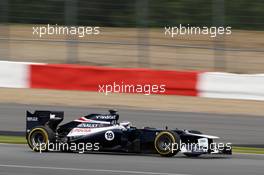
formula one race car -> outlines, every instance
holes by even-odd
[[[65,124],[58,126],[64,117],[64,112],[58,111],[35,111],[33,114],[27,111],[26,120],[26,138],[30,148],[35,151],[59,151],[84,152],[92,151],[109,152],[141,153],[152,154],[159,154],[168,157],[176,155],[179,151],[189,157],[196,157],[205,154],[232,154],[232,149],[230,144],[220,144],[213,141],[219,137],[209,135],[205,135],[198,131],[190,130],[183,130],[177,129],[167,130],[169,128],[161,129],[146,127],[141,129],[131,126],[130,122],[118,122],[119,116],[116,110],[109,110],[110,114],[91,114],[77,119]]]

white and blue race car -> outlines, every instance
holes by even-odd
[[[74,151],[70,149],[73,144],[89,143],[90,145],[86,151],[117,152],[152,154],[159,154],[162,156],[170,157],[175,155],[180,152],[189,157],[196,157],[205,154],[232,154],[232,149],[231,144],[219,144],[214,141],[219,137],[202,134],[201,132],[192,130],[170,129],[160,129],[148,127],[141,129],[131,126],[130,122],[119,122],[119,116],[116,110],[109,110],[109,114],[90,114],[77,119],[62,125],[59,125],[64,117],[64,112],[60,111],[35,111],[33,114],[27,111],[26,120],[27,118],[26,135],[27,142],[30,148],[35,151],[52,151],[47,144],[55,144],[59,145],[60,151]]]

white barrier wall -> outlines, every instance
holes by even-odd
[[[28,88],[29,86],[29,65],[25,63],[13,62],[0,61],[0,87],[19,88]]]
[[[220,98],[235,99],[241,99],[260,100],[264,100],[264,74],[238,74],[224,73],[210,72],[207,72],[199,74],[197,85],[197,89],[199,93],[199,96],[204,97]]]

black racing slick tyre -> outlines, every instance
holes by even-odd
[[[171,157],[177,154],[180,150],[180,137],[177,133],[170,131],[161,131],[155,138],[154,145],[157,152],[159,154],[162,156],[167,157]]]
[[[32,129],[29,133],[27,137],[27,142],[30,148],[34,151],[39,152],[43,152],[48,151],[48,143],[50,143],[54,141],[55,139],[55,134],[49,127],[41,126],[37,126],[33,128]]]

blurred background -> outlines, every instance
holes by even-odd
[[[60,73],[56,76],[59,82],[49,77],[53,72],[47,74],[39,68],[41,74],[46,76],[34,78],[37,83],[51,84],[52,90],[35,88],[44,86],[33,86],[27,71],[29,67],[19,63],[17,67],[5,62],[0,64],[0,87],[19,87],[21,88],[0,88],[0,134],[11,135],[13,131],[24,134],[25,120],[24,116],[25,110],[45,109],[66,111],[66,122],[86,113],[102,111],[104,113],[108,107],[120,109],[121,119],[135,121],[138,126],[147,125],[161,128],[160,123],[167,122],[169,127],[175,124],[182,128],[200,130],[210,134],[221,136],[235,144],[259,144],[263,145],[264,120],[263,116],[264,82],[264,0],[95,0],[0,0],[0,60],[9,61],[89,65],[113,67],[162,69],[173,70],[210,71],[229,72],[243,74],[251,74],[258,73],[263,75],[230,75],[216,74],[212,77],[210,73],[204,75],[209,78],[191,78],[183,74],[181,78],[169,79],[168,84],[175,80],[177,88],[189,91],[195,88],[199,96],[216,98],[202,98],[172,95],[155,95],[145,96],[141,94],[126,94],[116,93],[106,96],[97,92],[79,91],[66,91],[67,86],[62,90],[55,90],[53,84],[61,86],[61,81],[71,85],[70,81],[74,81],[76,72],[72,72],[64,78],[65,73]],[[45,35],[41,37],[33,34],[33,27],[47,27],[48,24],[55,26],[83,26],[100,27],[100,34],[81,37],[73,35]],[[165,27],[179,27],[180,23],[182,26],[207,27],[231,27],[232,34],[213,37],[209,35],[178,35],[173,38],[165,34]],[[79,82],[82,88],[87,85],[77,78],[73,85]],[[190,86],[196,86],[191,88],[181,88],[181,84]],[[237,96],[239,100],[226,99]],[[152,109],[165,111],[160,114]],[[108,76],[101,81],[108,82]],[[189,79],[198,83],[190,83]],[[184,80],[189,83],[180,83]],[[151,78],[146,75],[146,80]],[[206,84],[201,88],[200,84]],[[26,89],[22,87],[32,87]]]
[[[28,0],[0,0],[0,59],[12,61],[77,64],[118,67],[138,67],[160,69],[218,71],[241,73],[263,73],[264,69],[263,49],[264,43],[264,0],[114,0],[99,0],[95,1],[79,0],[44,0],[40,1]],[[51,25],[80,26],[100,26],[100,35],[89,35],[84,38],[53,35],[40,37],[33,35],[32,26]],[[232,26],[232,34],[213,38],[205,35],[188,35],[171,38],[164,35],[164,26],[180,26],[178,24],[194,26]]]

